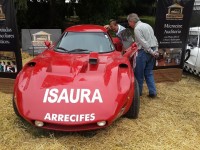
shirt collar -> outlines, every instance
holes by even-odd
[[[138,21],[135,25],[135,27],[140,23],[142,22],[140,21]]]
[[[121,27],[118,23],[118,30],[116,34],[120,34],[119,33],[121,29]]]

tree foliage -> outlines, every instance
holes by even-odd
[[[14,0],[14,1],[16,5],[18,10],[26,10],[28,8],[27,4],[27,0]]]
[[[119,15],[123,13],[122,8],[121,10],[122,0],[86,0],[80,0],[80,2],[78,10],[78,14],[80,17],[82,21],[82,22],[91,23],[91,22],[94,23],[100,24],[105,23],[105,20],[107,20],[111,18],[114,18]]]
[[[18,11],[17,15],[19,28],[65,28],[66,24],[69,20],[70,16],[74,16],[75,11],[77,16],[79,16],[79,23],[81,23],[106,24],[110,18],[118,19],[118,17],[123,15],[125,16],[131,12],[135,12],[139,14],[149,14],[149,7],[151,10],[151,4],[155,2],[155,0],[78,0],[78,3],[75,4],[76,0],[70,0],[69,3],[65,3],[65,0],[15,0],[16,7]]]

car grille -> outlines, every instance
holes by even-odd
[[[102,127],[100,127],[95,123],[80,125],[65,125],[55,124],[49,123],[45,123],[43,127],[41,128],[53,130],[68,131],[80,131],[89,130],[93,130],[103,128],[107,126],[108,125],[106,125]]]

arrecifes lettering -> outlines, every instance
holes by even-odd
[[[70,114],[72,115],[66,114],[60,114],[46,113],[45,118],[44,116],[44,120],[48,121],[63,122],[84,122],[82,121],[86,122],[95,120],[95,115],[94,113],[90,114]]]
[[[96,102],[103,103],[103,100],[100,92],[99,89],[95,89],[93,93],[90,89],[73,89],[67,90],[69,89],[64,89],[60,92],[58,89],[54,88],[55,89],[46,89],[43,100],[43,103],[62,103],[60,102],[69,103],[94,103]]]

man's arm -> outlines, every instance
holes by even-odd
[[[135,38],[137,38],[137,39],[140,44],[144,49],[146,52],[150,53],[153,57],[157,57],[158,56],[157,49],[158,46],[156,46],[156,50],[155,51],[153,50],[152,49],[148,42],[146,41],[142,33],[139,29],[135,29],[134,32]],[[156,41],[157,42],[156,45],[158,45],[157,38]]]
[[[104,28],[108,30],[111,30],[110,25],[104,25]]]

